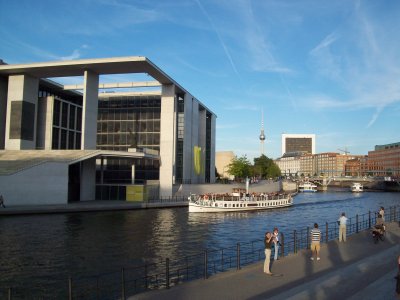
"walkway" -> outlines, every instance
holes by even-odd
[[[262,262],[246,267],[239,271],[232,271],[213,276],[206,280],[202,279],[182,284],[167,290],[157,290],[136,295],[128,299],[157,299],[170,300],[188,299],[192,300],[203,299],[275,299],[301,299],[345,299],[360,300],[371,299],[375,300],[384,299],[396,299],[395,288],[396,281],[394,277],[397,273],[397,257],[400,253],[400,229],[397,223],[392,223],[387,226],[387,235],[385,241],[374,244],[369,232],[365,231],[348,237],[346,244],[333,241],[321,246],[321,261],[311,261],[309,251],[302,251],[297,254],[288,256],[273,263],[271,271],[275,274],[282,274],[282,276],[269,276],[264,274],[262,270]]]

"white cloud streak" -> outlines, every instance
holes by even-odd
[[[339,87],[345,91],[346,96],[338,97],[326,94],[310,96],[308,100],[311,107],[322,109],[331,109],[362,110],[369,109],[374,110],[366,128],[372,127],[387,106],[400,103],[400,84],[398,79],[400,74],[400,58],[398,54],[399,41],[384,28],[379,27],[373,17],[370,17],[360,4],[355,6],[355,10],[348,25],[343,29],[341,33],[335,32],[329,34],[315,47],[308,53],[317,73],[332,81],[332,85]],[[344,38],[351,47],[340,43]]]

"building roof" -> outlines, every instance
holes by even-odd
[[[28,74],[32,76],[40,78],[57,77],[82,76],[87,69],[98,74],[117,74],[140,73],[147,73],[162,84],[175,84],[180,90],[185,91],[182,87],[154,64],[147,58],[142,56],[132,56],[130,57],[121,57],[94,59],[69,60],[61,61],[56,61],[22,64],[0,65],[0,75],[9,75]]]
[[[170,84],[174,84],[179,92],[191,94],[170,77],[146,57],[140,56],[130,56],[128,57],[116,57],[110,58],[88,59],[57,61],[42,62],[23,64],[0,64],[0,76],[6,76],[23,74],[27,74],[39,78],[71,77],[72,76],[83,76],[85,71],[89,70],[100,75],[121,74],[146,73],[159,82],[166,85]],[[210,113],[214,113],[201,103],[202,106],[207,109]]]

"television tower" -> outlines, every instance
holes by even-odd
[[[264,142],[266,138],[264,133],[264,129],[263,114],[263,109],[262,111],[262,115],[261,128],[261,132],[259,137],[261,145],[261,155],[264,155]]]

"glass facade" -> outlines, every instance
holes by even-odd
[[[81,135],[82,113],[82,107],[72,102],[66,101],[57,97],[54,98],[53,115],[52,142],[52,150],[67,149],[81,149]]]
[[[211,141],[212,137],[211,134],[212,120],[212,116],[211,114],[207,112],[206,119],[206,142],[205,161],[205,182],[209,183],[211,179],[211,175],[210,172],[215,172],[214,167],[212,170],[211,167]]]
[[[154,96],[142,96],[102,97],[99,99],[98,114],[97,139],[97,148],[103,150],[128,151],[128,148],[146,148],[160,151],[160,124],[161,102],[161,96]]]
[[[177,103],[177,133],[176,156],[176,166],[175,183],[183,183],[183,156],[184,134],[184,125],[185,119],[184,104],[184,95],[179,95],[178,93],[177,98],[178,102]]]
[[[286,144],[286,153],[292,152],[296,152],[300,151],[303,152],[312,153],[312,138],[286,138],[285,142]]]
[[[147,96],[110,96],[104,97],[100,97],[98,107],[97,136],[97,149],[116,151],[123,151],[127,152],[129,148],[145,148],[160,151],[160,125],[161,103],[161,96],[157,95]],[[159,180],[159,161],[150,159],[126,159],[108,158],[102,169],[103,173],[102,184],[116,184],[145,183],[146,180]],[[101,199],[108,198],[103,195],[109,195],[116,196],[116,194],[110,190],[111,187],[103,186],[98,191],[101,195]],[[97,182],[100,182],[101,171],[98,167],[97,174]],[[123,195],[122,189],[117,188],[119,200]],[[132,177],[132,166],[134,165],[135,174]],[[105,193],[103,189],[108,189]]]

